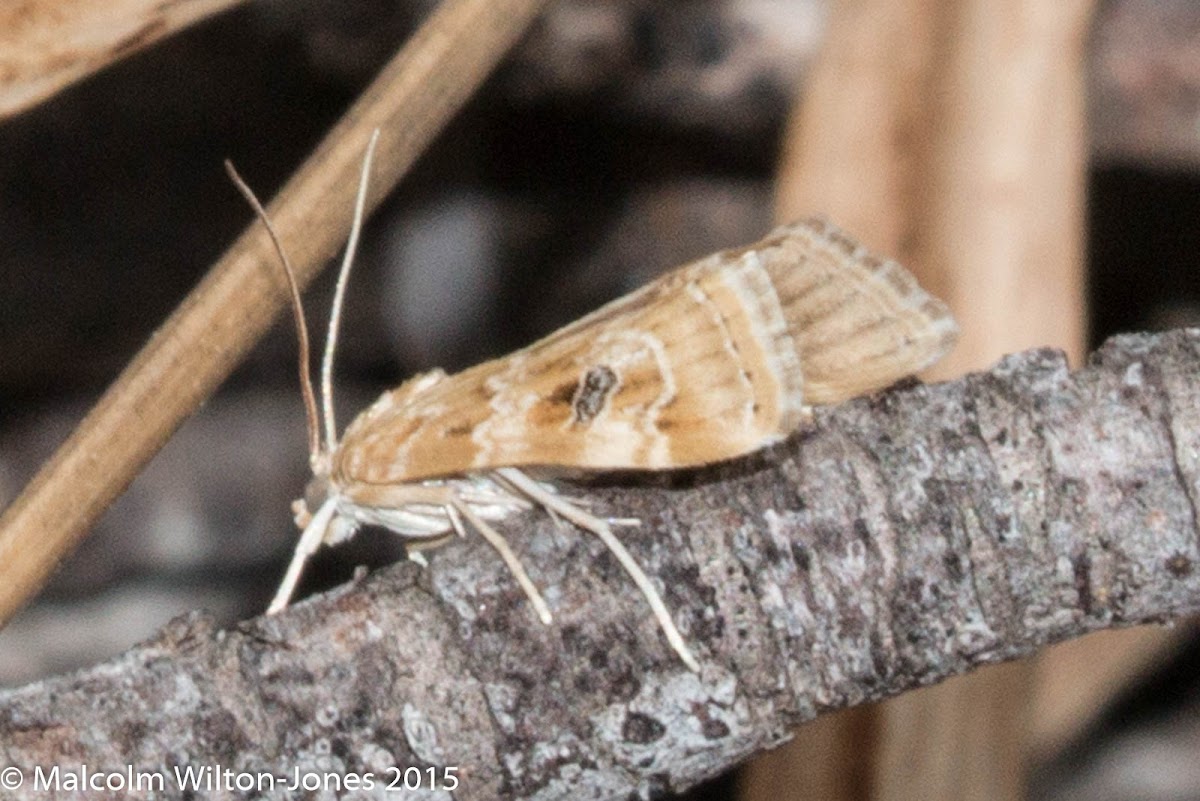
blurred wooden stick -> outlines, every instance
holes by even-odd
[[[200,20],[245,1],[243,0],[54,0],[26,0],[20,2],[0,4],[0,119],[16,114],[119,59],[144,48]]]
[[[1083,39],[1093,0],[1046,5],[1033,0],[958,0],[952,4],[919,0],[841,0],[835,4],[828,38],[789,135],[777,198],[781,218],[822,210],[879,250],[897,255],[954,308],[965,333],[958,349],[938,368],[940,378],[987,366],[1003,353],[1034,345],[1057,345],[1078,361],[1084,349],[1083,268],[1083,197],[1086,150],[1083,108]],[[796,753],[834,752],[825,765],[809,767],[830,798],[1015,800],[1022,797],[1029,708],[1035,676],[1030,665],[1014,664],[910,694],[881,706],[873,727],[850,715],[798,733]],[[752,800],[817,798],[799,789],[808,782],[772,783],[766,767],[752,766],[746,784]]]
[[[80,425],[0,518],[0,624],[41,587],[50,572],[184,419],[214,390],[267,328],[287,296],[266,235],[247,210],[248,227],[192,293],[155,334]],[[289,250],[301,282],[306,284],[341,245],[349,225],[362,154],[373,129],[381,130],[368,207],[374,209],[526,28],[547,0],[444,0],[290,180],[267,210]]]
[[[932,57],[933,27],[921,23],[936,16],[936,0],[839,0],[832,5],[827,33],[785,136],[775,199],[776,219],[786,220],[817,212],[826,214],[877,252],[899,255],[913,221],[904,215],[916,176],[915,155],[908,143],[921,124],[923,88]],[[859,801],[870,797],[878,731],[876,706],[866,704],[816,719],[796,731],[792,742],[745,765],[741,777],[741,797],[747,801]]]

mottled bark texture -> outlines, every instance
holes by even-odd
[[[507,527],[557,617],[542,627],[492,551],[476,538],[436,552],[429,571],[402,564],[275,617],[216,632],[200,613],[171,623],[158,638],[98,667],[0,694],[0,752],[6,765],[124,770],[166,772],[182,764],[286,775],[294,769],[382,775],[388,766],[457,766],[462,798],[593,798],[683,788],[722,772],[816,714],[891,695],[985,664],[1022,656],[1047,643],[1111,626],[1168,621],[1200,610],[1196,497],[1200,487],[1200,332],[1195,330],[1114,339],[1075,375],[1056,351],[1031,351],[1007,358],[991,371],[939,386],[911,385],[819,412],[810,428],[756,457],[689,476],[621,476],[585,491],[598,513],[642,518],[623,538],[653,577],[704,667],[700,675],[689,673],[665,644],[638,593],[597,541],[533,513]],[[27,784],[6,798],[43,798]]]

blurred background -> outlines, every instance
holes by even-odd
[[[337,387],[343,423],[382,390],[431,365],[453,370],[514,349],[686,260],[757,239],[776,222],[821,211],[877,249],[899,257],[954,306],[965,330],[963,346],[933,379],[985,368],[1004,352],[1047,344],[1066,349],[1075,362],[1112,333],[1200,324],[1200,5],[1191,0],[692,0],[558,0],[370,222],[348,295]],[[0,507],[8,503],[159,324],[252,218],[221,168],[229,157],[262,198],[270,197],[432,7],[426,0],[226,0],[207,3],[212,13],[131,39],[130,55],[61,89],[43,89],[0,109]],[[799,731],[795,742],[690,795],[754,800],[871,798],[1200,799],[1200,639],[1193,624],[1090,636],[1029,663],[992,669],[880,705],[825,717]],[[17,686],[120,653],[181,612],[205,606],[226,624],[262,612],[296,540],[288,506],[308,477],[293,331],[285,319],[140,476],[34,602],[0,633],[0,686]],[[358,564],[383,565],[403,554],[393,537],[371,533],[316,559],[305,592],[347,581]],[[0,69],[23,42],[20,11],[0,9]],[[310,324],[323,332],[331,289],[327,275],[306,294]]]

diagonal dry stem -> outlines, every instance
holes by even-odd
[[[40,588],[52,570],[186,417],[208,397],[269,326],[287,298],[267,235],[257,224],[250,224],[194,291],[166,321],[69,438],[0,518],[0,624]],[[381,129],[377,164],[366,208],[374,209],[525,29],[547,0],[444,0],[267,207],[280,236],[287,242],[301,284],[307,284],[344,241],[356,190],[360,157],[375,127]]]

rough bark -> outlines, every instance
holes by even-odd
[[[164,774],[166,799],[187,797],[173,782],[172,768],[187,765],[282,777],[268,798],[296,797],[283,788],[296,768],[329,777],[371,773],[387,782],[389,768],[458,766],[459,798],[615,797],[691,786],[782,740],[789,729],[818,714],[891,695],[1099,628],[1174,620],[1200,610],[1196,497],[1200,480],[1200,330],[1115,338],[1074,375],[1056,351],[1036,350],[1008,357],[991,371],[942,385],[905,387],[818,412],[811,426],[756,457],[687,476],[621,476],[587,491],[600,513],[639,516],[644,525],[624,536],[633,553],[664,586],[666,600],[704,666],[699,676],[686,670],[664,643],[638,594],[596,541],[533,514],[509,527],[557,616],[554,625],[541,627],[495,556],[479,541],[456,543],[436,554],[428,571],[401,564],[284,613],[217,632],[200,612],[174,621],[156,638],[103,665],[0,694],[0,753],[27,778],[8,798],[45,798],[33,785],[36,769],[126,771]],[[202,797],[237,798],[236,792],[213,791]]]

